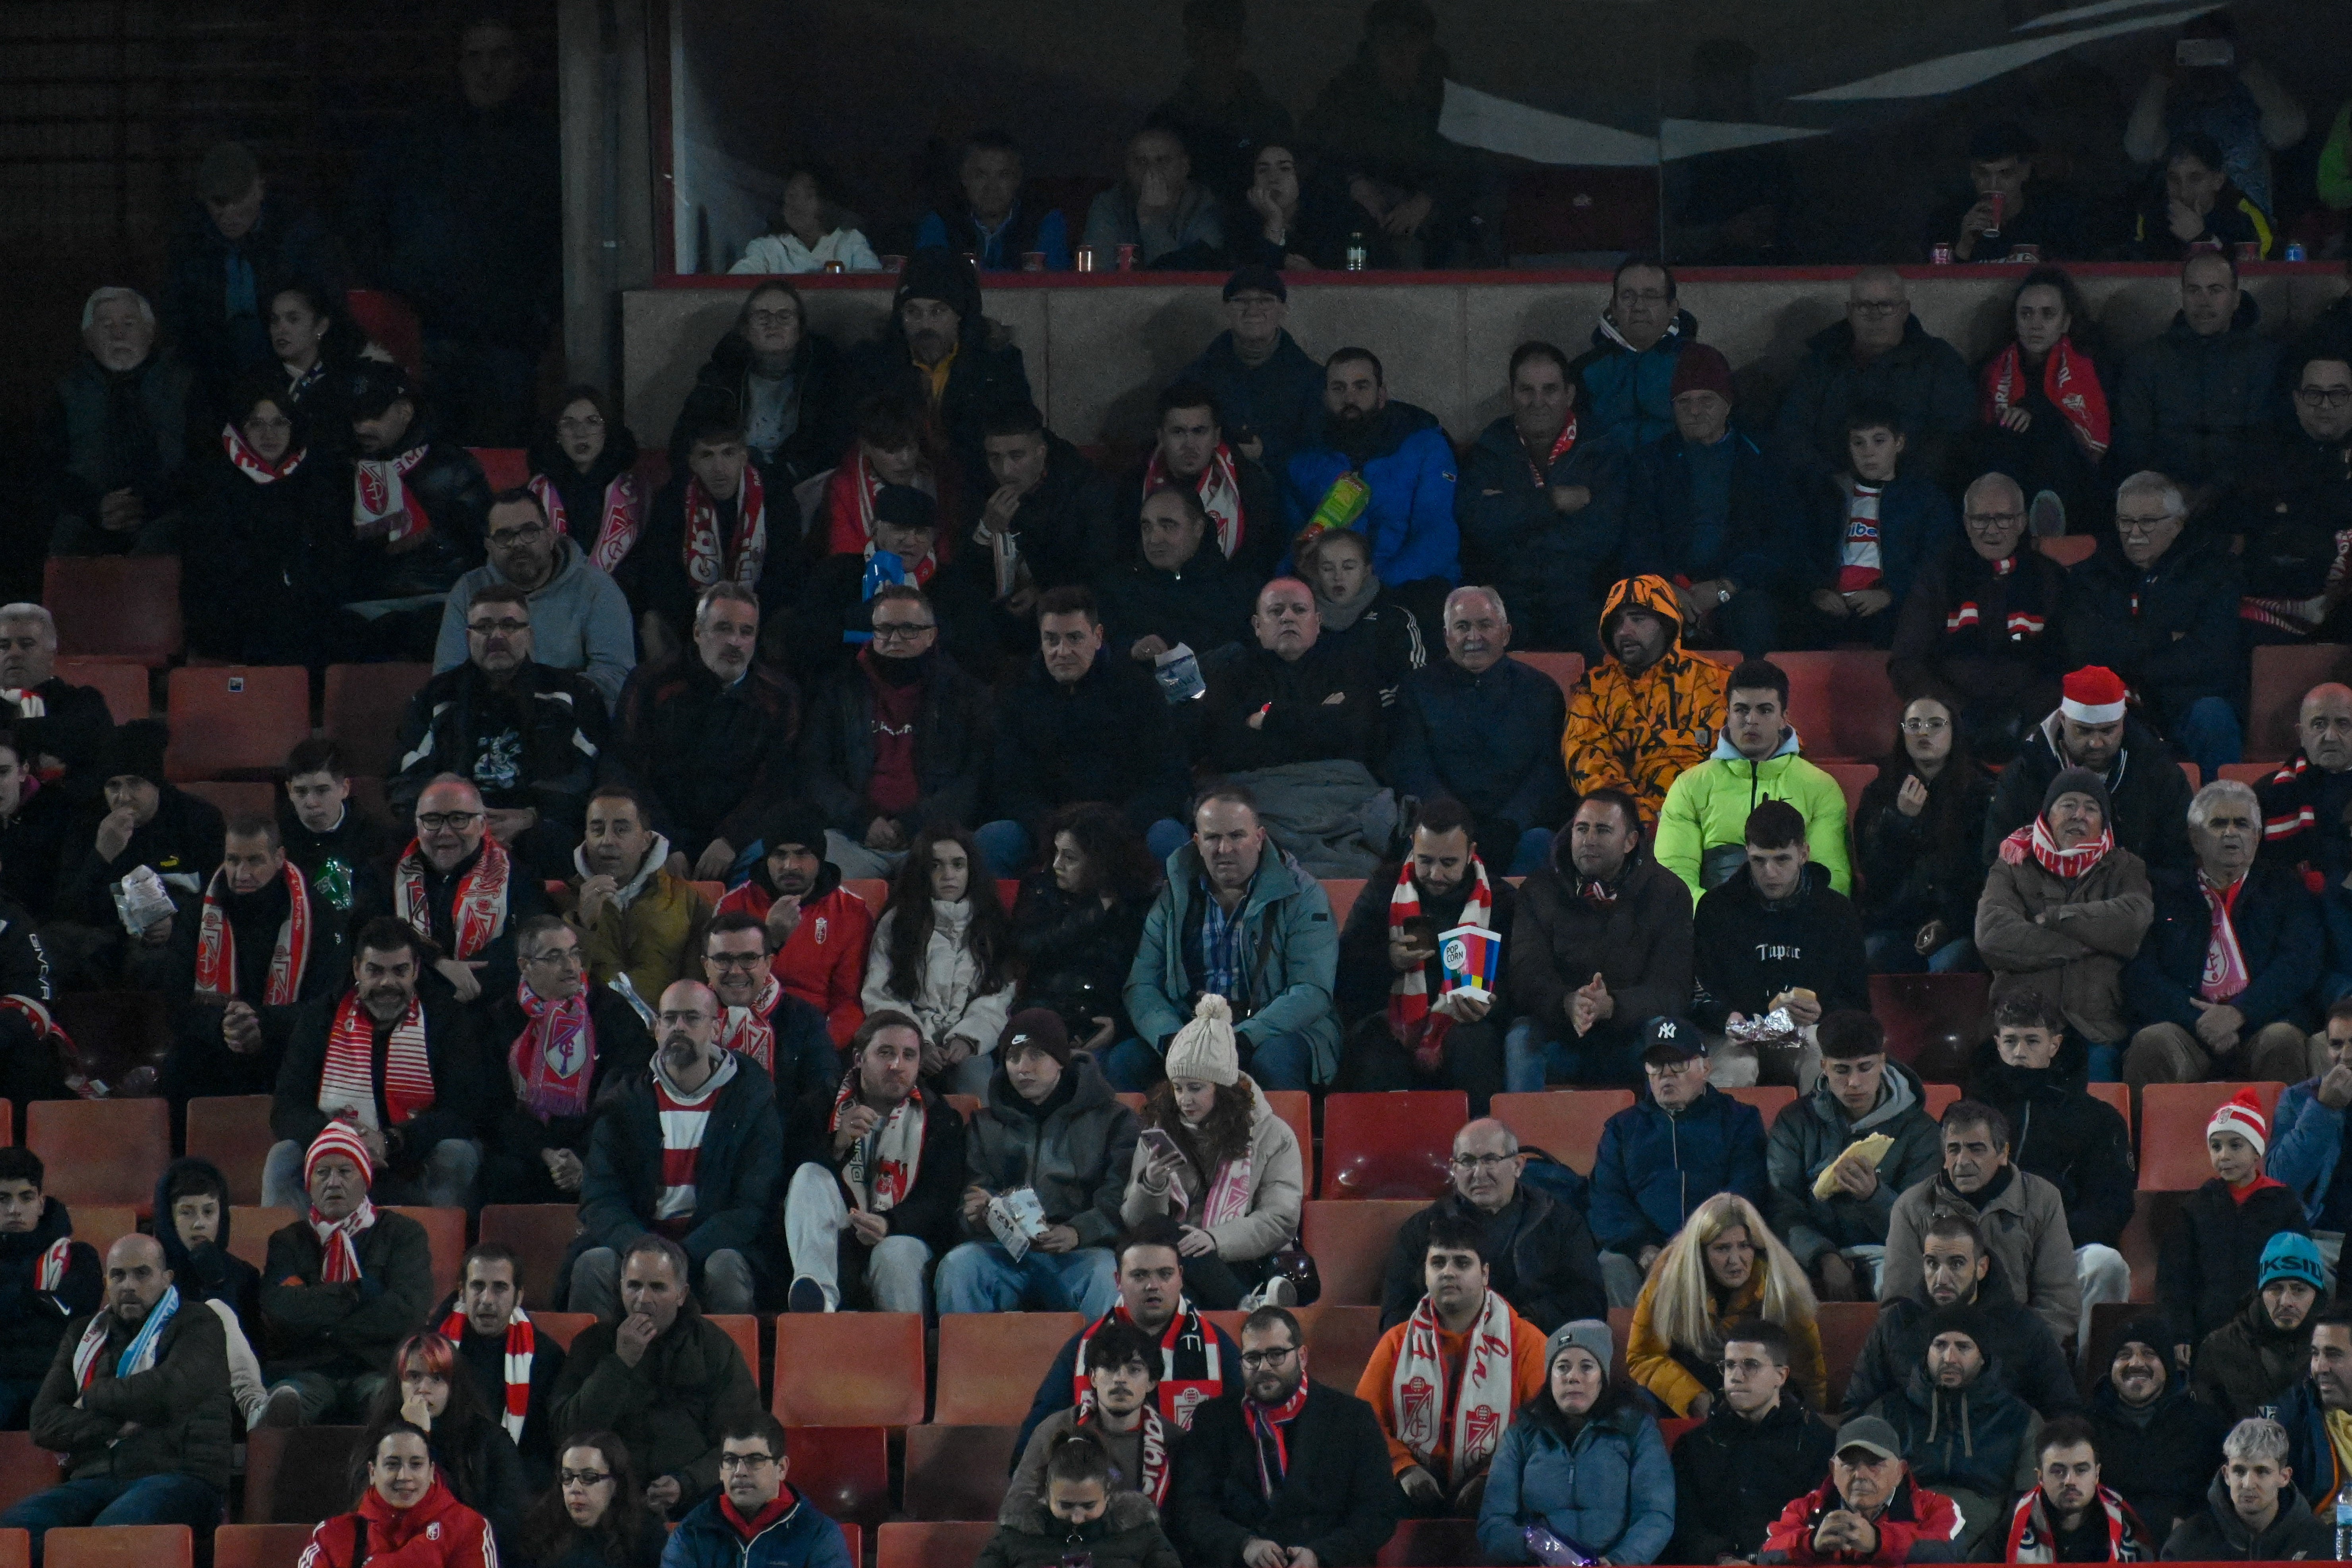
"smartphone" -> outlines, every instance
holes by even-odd
[[[1142,1130],[1139,1140],[1148,1150],[1156,1154],[1163,1152],[1181,1156],[1181,1152],[1171,1135],[1163,1128],[1150,1127]]]
[[[2228,68],[2234,64],[2234,45],[2231,39],[2213,37],[2179,39],[2176,47],[2176,64],[2186,68]]]

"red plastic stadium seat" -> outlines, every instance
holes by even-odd
[[[1082,1316],[1074,1312],[979,1312],[941,1314],[939,1319],[939,1379],[933,1419],[940,1425],[1018,1424],[1025,1417],[1043,1376],[1064,1344],[1083,1327]]]
[[[1981,1037],[1988,1006],[1989,976],[1982,973],[1872,974],[1869,978],[1872,1012],[1885,1028],[1889,1055],[1916,1066],[1925,1058],[1930,1065],[1960,1065]]]
[[[1537,652],[1538,651],[1511,650],[1510,657],[1549,677],[1565,696],[1571,697],[1585,670],[1584,656],[1576,652]]]
[[[1946,1110],[1961,1097],[1958,1085],[1940,1082],[1925,1083],[1924,1108],[1930,1118],[1939,1121]]]
[[[2279,770],[2280,763],[2273,762],[2242,762],[2221,764],[2218,774],[2220,778],[2246,784],[2259,791],[2262,785]]]
[[[1844,802],[1849,825],[1856,818],[1863,792],[1877,778],[1879,770],[1875,763],[1832,761],[1818,764],[1840,785]]]
[[[1681,1437],[1703,1424],[1700,1419],[1686,1417],[1662,1418],[1658,1423],[1662,1438],[1670,1451]]]
[[[26,1431],[0,1432],[0,1512],[38,1491],[58,1485],[63,1478],[57,1455],[35,1445]]]
[[[1801,737],[1804,754],[1817,762],[1826,759],[1877,759],[1893,751],[1898,730],[1901,706],[1886,673],[1887,653],[1881,650],[1845,650],[1772,653],[1769,657],[1788,676],[1790,685],[1787,717]]]
[[[2128,1135],[2134,1132],[2135,1120],[2127,1086],[2120,1082],[2093,1082],[2085,1086],[2093,1098],[2105,1101],[2122,1117]]]
[[[13,1102],[0,1099],[0,1147],[12,1146],[16,1141],[14,1107]]]
[[[338,742],[341,763],[353,774],[387,775],[394,771],[398,731],[414,695],[431,677],[431,665],[420,662],[330,665],[325,671],[322,715],[324,734]]]
[[[2201,773],[2199,764],[2183,759],[2178,763],[2192,792],[2200,787],[2202,781]]]
[[[1876,1302],[1823,1302],[1817,1307],[1817,1326],[1822,1342],[1830,1405],[1832,1409],[1842,1407],[1844,1390],[1853,1363],[1876,1321],[1878,1307]]]
[[[1452,1139],[1468,1119],[1466,1095],[1459,1090],[1412,1090],[1378,1093],[1339,1093],[1327,1096],[1321,1192],[1332,1198],[1436,1198],[1448,1189]]]
[[[729,1334],[744,1361],[755,1385],[759,1384],[761,1374],[760,1324],[755,1313],[737,1314],[706,1313],[707,1320]]]
[[[363,1427],[315,1426],[294,1428],[262,1428],[248,1433],[245,1500],[241,1521],[246,1523],[313,1523],[347,1510],[352,1502],[349,1468],[352,1450],[362,1436]]]
[[[102,1263],[113,1242],[139,1229],[139,1212],[129,1205],[72,1205],[73,1239],[86,1243],[95,1250]]]
[[[1330,905],[1335,928],[1343,929],[1357,899],[1362,892],[1364,882],[1362,879],[1326,879],[1320,884]]]
[[[152,1208],[154,1188],[172,1155],[168,1108],[162,1099],[36,1101],[27,1108],[26,1143],[43,1161],[47,1176],[45,1191],[74,1208],[86,1205],[119,1205],[147,1212]]]
[[[88,687],[98,690],[105,701],[111,720],[118,724],[152,716],[152,705],[148,670],[144,665],[118,659],[59,658],[56,662],[56,675],[69,685]]]
[[[1612,1381],[1622,1384],[1629,1377],[1627,1354],[1633,1308],[1612,1307],[1606,1314],[1611,1334],[1612,1355],[1610,1375]]]
[[[1427,1205],[1422,1200],[1380,1201],[1324,1199],[1303,1203],[1301,1235],[1304,1247],[1316,1262],[1322,1285],[1322,1305],[1378,1305],[1389,1251],[1403,1221]]]
[[[857,1568],[865,1563],[864,1543],[866,1531],[865,1526],[855,1522],[845,1522],[839,1525],[843,1534],[846,1558],[853,1568]]]
[[[568,1205],[487,1205],[479,1212],[477,1237],[482,1242],[499,1241],[513,1247],[520,1257],[520,1279],[526,1302],[531,1306],[555,1300],[562,1260],[580,1228],[577,1207]]]
[[[186,1105],[185,1153],[212,1162],[227,1179],[230,1204],[258,1204],[265,1156],[274,1140],[269,1119],[274,1097],[259,1095],[193,1098]]]
[[[528,453],[524,448],[469,447],[467,450],[480,466],[490,490],[494,493],[528,485],[530,475]]]
[[[1378,1305],[1331,1304],[1327,1291],[1325,1302],[1297,1311],[1309,1352],[1312,1375],[1328,1385],[1352,1393],[1382,1334]]]
[[[1289,1125],[1297,1141],[1303,1167],[1307,1178],[1307,1189],[1304,1195],[1310,1197],[1316,1194],[1312,1184],[1315,1164],[1311,1097],[1308,1091],[1297,1090],[1260,1089],[1269,1107]]]
[[[1491,1099],[1491,1114],[1514,1131],[1523,1147],[1539,1148],[1585,1175],[1592,1172],[1602,1128],[1609,1117],[1633,1105],[1635,1097],[1625,1089],[1550,1089],[1539,1091],[1499,1094]]]
[[[10,1527],[0,1530],[0,1568],[29,1568],[30,1559],[29,1531],[22,1528]]]
[[[919,1426],[908,1427],[906,1437],[904,1504],[907,1514],[917,1521],[995,1520],[1014,1461],[1017,1424],[983,1426]]]
[[[55,1528],[44,1539],[44,1562],[53,1568],[192,1568],[193,1532],[185,1524]]]
[[[422,1225],[427,1235],[434,1287],[436,1300],[455,1290],[461,1260],[467,1247],[467,1215],[461,1208],[418,1205],[384,1205],[392,1212],[402,1214]]]
[[[530,1308],[529,1314],[535,1327],[568,1351],[575,1338],[596,1321],[594,1315],[588,1313],[543,1311]]]
[[[422,374],[424,367],[421,322],[415,309],[398,294],[378,289],[350,289],[344,297],[347,310],[362,333],[413,375]]]
[[[2299,712],[2303,696],[2318,684],[2352,680],[2352,647],[2334,643],[2257,647],[2251,650],[2250,709],[2245,744],[2246,754],[2262,758],[2290,758],[2300,746]]]
[[[2089,558],[2095,551],[2097,536],[2087,534],[2068,534],[2037,538],[2035,545],[2042,554],[2065,566],[2071,566]]]
[[[2207,1149],[2205,1128],[2214,1110],[2248,1085],[2234,1083],[2148,1084],[2142,1091],[2138,1187],[2141,1192],[2193,1191],[2213,1174]],[[2273,1111],[2285,1085],[2275,1081],[2252,1084],[2266,1117]]]
[[[292,1207],[233,1205],[231,1212],[232,1233],[229,1249],[232,1254],[259,1268],[265,1266],[269,1236],[294,1221],[296,1215]]]
[[[184,647],[180,595],[180,561],[176,555],[50,557],[45,565],[43,600],[57,624],[60,656],[115,656],[159,668],[181,654]]]
[[[888,1522],[879,1526],[874,1568],[971,1568],[997,1527],[992,1520],[982,1521]]]
[[[877,1526],[889,1510],[887,1432],[881,1426],[863,1427],[808,1427],[788,1430],[787,1440],[792,1484],[797,1491],[810,1499],[822,1513],[839,1521]]]
[[[845,879],[842,885],[863,900],[872,912],[878,916],[887,907],[889,894],[889,884],[886,879]]]
[[[1768,1132],[1780,1112],[1794,1102],[1797,1097],[1797,1089],[1784,1086],[1753,1086],[1731,1089],[1726,1091],[1734,1098],[1757,1108]]]
[[[968,1124],[975,1116],[982,1106],[979,1097],[960,1093],[950,1093],[943,1097],[955,1108]]]
[[[920,1314],[862,1313],[783,1314],[775,1322],[773,1414],[787,1425],[908,1426],[923,1422],[926,1392],[923,1329]]]
[[[231,1524],[218,1526],[214,1536],[214,1568],[295,1568],[313,1530],[310,1525],[299,1523]]]
[[[1375,1556],[1375,1563],[1382,1568],[1437,1568],[1485,1561],[1476,1541],[1477,1521],[1470,1519],[1410,1519],[1402,1521],[1395,1532]]]
[[[277,773],[292,747],[310,735],[308,670],[299,666],[183,668],[169,672],[166,710],[172,734],[165,768],[173,781]]]

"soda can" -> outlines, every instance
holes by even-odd
[[[1135,268],[1138,247],[1132,243],[1121,243],[1117,249],[1117,268],[1120,271],[1130,271]]]
[[[2289,262],[2305,262],[2307,258],[2307,253],[2305,246],[2299,242],[2290,242],[2284,251],[2284,259]]]
[[[1954,261],[1954,247],[1949,242],[1937,242],[1931,245],[1930,258],[1933,265],[1951,265]]]
[[[2235,256],[2237,260],[2242,263],[2261,261],[2262,258],[2262,245],[2257,241],[2248,240],[2238,242],[2235,248]]]
[[[1028,272],[1041,272],[1045,269],[1045,253],[1039,250],[1024,251],[1022,258],[1022,270]]]
[[[1081,246],[1075,253],[1075,268],[1079,273],[1093,273],[1096,269],[1096,256],[1095,247],[1088,246]]]
[[[845,273],[846,269],[844,263],[838,258],[824,261],[822,270],[826,275],[836,275]]]
[[[2038,244],[2020,243],[2013,247],[2009,258],[2010,262],[2038,266],[2042,258],[2041,249]]]

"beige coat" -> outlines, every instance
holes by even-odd
[[[1236,1263],[1271,1256],[1297,1236],[1304,1189],[1304,1163],[1295,1131],[1253,1086],[1254,1103],[1251,1133],[1251,1190],[1245,1213],[1210,1229],[1219,1258]],[[1144,1185],[1142,1174],[1149,1163],[1148,1146],[1138,1142],[1121,1210],[1122,1220],[1131,1227],[1152,1216],[1166,1215],[1184,1222],[1186,1215],[1175,1210],[1169,1193],[1154,1193]],[[1188,1169],[1183,1181],[1196,1211],[1207,1184],[1200,1173]]]
[[[2123,1008],[2121,975],[2151,924],[2153,906],[2149,881],[2140,858],[2117,846],[2086,873],[2070,882],[2056,877],[2030,857],[2017,866],[1997,858],[1990,870],[1976,918],[1975,942],[1993,975],[1989,998],[1994,1005],[2011,994],[2038,994],[2056,1001],[2071,1028],[2092,1043],[2120,1045],[2132,1034]]]
[[[2063,1346],[2079,1331],[2080,1300],[2074,1253],[2063,1198],[2053,1183],[2011,1166],[2012,1178],[1999,1197],[1981,1208],[1941,1184],[1940,1176],[1919,1183],[1901,1194],[1891,1212],[1881,1299],[1922,1296],[1924,1238],[1931,1223],[1946,1214],[1958,1214],[1976,1220],[2011,1290],[2051,1326],[2053,1336]]]

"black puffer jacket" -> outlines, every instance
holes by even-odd
[[[1748,1420],[1720,1403],[1696,1429],[1685,1431],[1672,1449],[1677,1500],[1675,1537],[1664,1562],[1713,1564],[1727,1555],[1755,1561],[1770,1526],[1790,1501],[1811,1491],[1828,1473],[1834,1440],[1832,1428],[1797,1399],[1792,1380],[1771,1412],[1759,1420]]]
[[[919,798],[902,824],[909,837],[929,822],[977,824],[990,764],[992,725],[987,691],[944,654],[924,655],[926,689],[915,721],[914,763]],[[873,683],[862,657],[829,679],[811,700],[802,738],[800,763],[803,795],[824,813],[828,826],[862,843],[873,815],[865,800],[875,761]]]
[[[1928,802],[1917,816],[1905,816],[1896,802],[1903,783],[1916,772],[1906,759],[1881,763],[1879,775],[1865,787],[1853,819],[1855,856],[1863,887],[1862,914],[1867,927],[1914,931],[1932,920],[1944,922],[1947,942],[1970,933],[1985,879],[1985,868],[1978,854],[1982,825],[1996,786],[1993,774],[1972,763],[1964,773],[1948,768],[1928,785]]]
[[[2157,734],[2135,717],[2126,718],[2123,752],[2105,780],[2114,809],[2112,826],[2116,844],[2131,851],[2150,868],[2192,864],[2184,823],[2192,795],[2175,754]],[[2059,716],[2053,711],[2027,737],[2016,758],[2001,772],[1986,823],[1979,854],[1989,868],[2003,838],[2037,817],[2049,784],[2063,767],[2054,742]]]
[[[494,688],[484,672],[469,662],[436,675],[413,698],[400,731],[397,770],[386,783],[386,796],[397,816],[407,817],[432,778],[446,771],[475,781],[491,809],[530,807],[576,840],[606,742],[608,723],[603,698],[583,675],[531,661],[516,668],[506,689]],[[497,723],[508,723],[521,742],[511,780],[485,776],[485,767],[501,760],[483,756],[477,744]]]
[[[855,436],[846,361],[827,337],[803,328],[793,366],[798,416],[795,430],[772,454],[757,454],[763,481],[772,496],[787,495],[792,488],[840,462]],[[738,331],[731,328],[719,341],[697,375],[697,388],[719,388],[730,394],[748,417],[752,350]],[[668,442],[673,470],[684,469],[683,419]]]
[[[2208,337],[2198,334],[2178,312],[2163,334],[2142,343],[2127,356],[2114,400],[2111,471],[2122,475],[2155,468],[2185,483],[2229,486],[2268,470],[2281,406],[2278,345],[2259,331],[2260,308],[2252,294],[2243,294],[2229,328]]]
[[[733,685],[725,684],[692,653],[659,666],[640,666],[622,695],[615,724],[615,758],[624,772],[650,796],[655,824],[684,853],[695,857],[713,836],[722,837],[740,850],[757,838],[766,813],[793,790],[800,702],[793,688],[756,665]]]
[[[2178,1520],[2198,1509],[2203,1489],[2221,1462],[2221,1443],[2232,1422],[2222,1413],[2191,1396],[2185,1380],[2176,1375],[2172,1386],[2146,1407],[2134,1411],[2124,1405],[2107,1376],[2099,1378],[2087,1413],[2095,1429],[2104,1483],[2120,1493],[2156,1539],[2168,1536]]]
[[[1150,900],[1118,899],[1106,907],[1097,896],[1075,897],[1061,890],[1050,870],[1037,870],[1024,876],[1013,914],[1013,944],[1024,966],[1022,1006],[1041,1005],[1063,1014],[1074,1041],[1082,1041],[1094,1028],[1078,1021],[1085,1016],[1110,1016],[1120,1039],[1133,1033],[1123,1003],[1124,985],[1140,941]]]
[[[2284,1232],[2310,1233],[2301,1203],[2292,1189],[2273,1183],[2241,1199],[2217,1176],[2187,1196],[2174,1223],[2158,1238],[2157,1293],[2176,1344],[2196,1345],[2231,1320],[2255,1289],[2261,1257],[2271,1237]]]
[[[1973,1306],[1984,1331],[1979,1345],[1997,1366],[1998,1375],[2027,1404],[2048,1417],[2078,1407],[2079,1394],[2065,1357],[2043,1317],[2019,1300],[1996,1257],[1978,1288]],[[1911,1372],[1923,1365],[1928,1342],[1927,1324],[1939,1309],[1930,1300],[1920,1297],[1897,1297],[1881,1304],[1879,1315],[1854,1362],[1845,1394],[1846,1409],[1853,1412],[1906,1386]]]
[[[2063,610],[2069,666],[2103,665],[2116,671],[2169,726],[2178,724],[2190,703],[2203,697],[2221,697],[2235,706],[2242,702],[2246,679],[2241,620],[2242,573],[2226,538],[2187,532],[2145,570],[2127,561],[2113,535],[2103,535],[2094,555],[2071,569]]]
[[[2084,1091],[2089,1047],[2081,1037],[2069,1033],[2051,1068],[2037,1069],[2011,1067],[2000,1059],[1995,1041],[1984,1041],[1977,1047],[1969,1080],[1969,1097],[2000,1109],[2010,1123],[2012,1163],[2019,1169],[2048,1180],[2058,1189],[2074,1244],[2116,1247],[2134,1211],[2136,1182],[2128,1131],[2115,1109]]]
[[[96,1310],[102,1297],[102,1268],[97,1251],[85,1242],[70,1242],[63,1275],[53,1289],[40,1289],[41,1259],[53,1245],[72,1236],[71,1215],[62,1200],[47,1197],[34,1229],[26,1233],[0,1234],[0,1321],[11,1325],[9,1333],[0,1337],[0,1378],[27,1383],[43,1377],[69,1319],[79,1319]]]
[[[1039,657],[1000,700],[992,763],[995,812],[1023,823],[1034,836],[1047,813],[1077,801],[1103,801],[1120,807],[1132,828],[1142,834],[1158,819],[1182,817],[1189,784],[1183,748],[1160,689],[1146,668],[1107,645],[1079,680],[1066,687],[1052,678]],[[1038,846],[1041,858],[1050,858],[1050,846]]]

